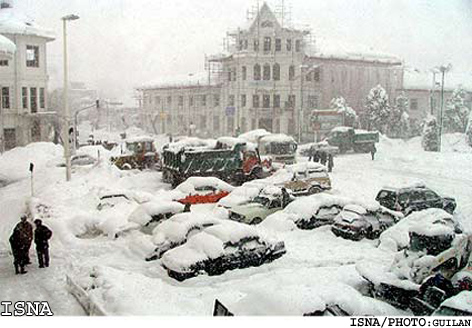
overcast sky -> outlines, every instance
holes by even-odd
[[[128,103],[132,100],[133,88],[164,75],[183,75],[204,70],[204,55],[221,51],[223,39],[227,30],[243,25],[246,21],[246,11],[257,4],[255,0],[15,0],[15,6],[34,18],[37,23],[56,31],[57,39],[48,46],[48,64],[51,77],[50,88],[59,87],[62,77],[62,37],[60,17],[72,13],[77,14],[82,18],[69,24],[70,76],[71,81],[82,81],[110,96],[122,98]],[[293,0],[285,4],[291,6],[292,20],[298,23],[310,25],[315,35],[371,46],[380,51],[394,54],[404,59],[407,64],[424,70],[443,63],[452,63],[455,71],[472,77],[472,0]],[[269,5],[280,4],[280,0],[268,1]]]

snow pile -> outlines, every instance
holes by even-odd
[[[172,152],[177,153],[183,150],[195,150],[214,149],[216,146],[216,140],[210,139],[206,140],[197,138],[189,137],[173,143],[168,144],[167,149]]]
[[[261,138],[267,136],[271,135],[272,134],[264,129],[258,129],[256,130],[249,131],[240,135],[239,138],[246,140],[249,142],[251,142],[257,144]]]
[[[251,201],[260,194],[263,189],[271,183],[264,180],[254,180],[245,183],[241,186],[236,188],[227,196],[221,199],[218,203],[218,205],[227,208],[231,208],[235,206],[242,205]]]
[[[17,147],[0,155],[0,175],[6,177],[8,180],[13,181],[30,177],[29,166],[31,162],[35,165],[35,171],[41,170],[60,162],[63,155],[63,147],[52,143],[41,142],[39,143],[33,143],[23,147]]]
[[[177,202],[169,202],[162,200],[157,200],[155,201],[149,202],[141,205],[132,212],[128,218],[128,221],[138,224],[139,226],[143,226],[152,221],[152,217],[162,214],[171,213],[177,213],[183,211],[184,205]]]
[[[184,182],[179,185],[175,190],[176,191],[180,192],[184,195],[190,195],[201,194],[206,191],[200,191],[197,189],[201,189],[205,187],[211,187],[216,189],[216,191],[220,191],[231,192],[236,188],[229,184],[215,177],[190,177]]]
[[[283,134],[269,134],[271,135],[263,136],[260,140],[260,142],[263,143],[296,143],[294,138],[290,136]]]
[[[462,291],[462,292],[455,296],[448,299],[441,304],[441,306],[459,310],[469,313],[471,313],[472,311],[472,291]]]

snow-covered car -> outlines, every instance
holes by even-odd
[[[278,175],[282,176],[286,176],[286,181],[276,183],[275,185],[281,187],[291,190],[292,194],[295,196],[307,195],[319,193],[323,191],[331,189],[331,181],[325,166],[318,163],[310,162],[301,163],[288,166],[278,172]],[[273,180],[279,180],[276,176]],[[284,171],[288,172],[287,175]]]
[[[433,314],[435,316],[472,316],[472,291],[462,291],[461,293],[444,301],[440,306]]]
[[[132,230],[139,230],[146,234],[151,234],[156,226],[161,222],[171,217],[176,214],[183,212],[184,208],[184,205],[178,202],[162,200],[157,201],[152,201],[140,205],[129,215],[127,224],[119,228],[118,236]]]
[[[163,266],[167,271],[170,277],[180,281],[194,277],[200,274],[205,273],[211,276],[222,274],[228,270],[239,269],[255,266],[259,266],[281,257],[286,252],[284,242],[273,240],[260,234],[254,227],[230,221],[222,221],[221,223],[207,228],[201,232],[194,235],[183,245],[169,251],[165,253],[161,260]]]
[[[223,198],[218,201],[218,206],[223,208],[230,209],[235,206],[242,205],[248,203],[254,199],[255,197],[259,196],[263,189],[272,184],[264,179],[262,180],[254,180],[246,182],[242,185],[236,188],[227,196]]]
[[[368,263],[358,263],[356,269],[365,279],[371,282],[375,295],[396,306],[403,307],[409,306],[411,299],[419,295],[421,285],[425,283],[433,276],[440,273],[445,278],[449,279],[462,268],[466,266],[471,253],[472,245],[472,235],[464,234],[451,215],[440,209],[429,209],[413,213],[399,223],[399,227],[393,227],[385,232],[381,237],[381,246],[396,247],[401,250],[396,253],[392,264],[381,269]]]
[[[306,197],[297,198],[292,202],[282,211],[273,214],[269,216],[264,220],[262,225],[265,227],[287,227],[286,229],[293,229],[294,224],[298,229],[311,230],[326,225],[330,225],[334,222],[334,218],[338,215],[347,204],[353,203],[352,199],[336,196],[324,193],[320,193]]]
[[[364,238],[373,239],[378,238],[382,232],[396,223],[404,217],[401,213],[392,211],[380,206],[376,208],[367,208],[363,206],[355,204],[350,204],[345,206],[341,212],[335,217],[331,230],[335,235],[346,239],[359,240]]]
[[[97,161],[97,159],[87,154],[78,154],[71,156],[71,166],[83,166],[94,165]],[[57,166],[59,167],[64,167],[67,165],[64,163],[62,163]]]
[[[415,184],[410,186],[392,187],[385,187],[381,189],[375,199],[383,206],[392,210],[399,211],[407,215],[414,211],[418,211],[430,208],[441,208],[452,215],[456,207],[456,203],[454,198],[446,197],[441,196],[423,184]]]
[[[194,204],[215,203],[228,195],[234,188],[234,187],[223,181],[215,177],[190,177],[184,182],[177,186],[173,192],[173,199],[183,204]]]
[[[152,242],[154,243],[155,247],[154,251],[146,257],[147,262],[159,259],[169,250],[182,245],[186,243],[189,238],[195,234],[211,226],[221,223],[221,220],[215,216],[196,213],[181,213],[173,216],[169,219],[157,225],[153,231],[153,235]]]
[[[339,154],[339,148],[335,146],[330,146],[328,142],[326,141],[320,141],[322,142],[310,143],[298,146],[298,151],[300,155],[301,156],[308,157],[314,153],[316,151],[320,151],[328,153],[326,154],[330,154],[334,155]]]
[[[249,224],[260,224],[267,216],[283,209],[289,202],[293,200],[290,196],[286,200],[287,204],[283,204],[284,202],[281,188],[270,186],[262,190],[261,194],[248,203],[231,208],[229,214],[229,219],[238,222]]]

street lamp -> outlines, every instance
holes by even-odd
[[[67,45],[67,22],[70,21],[78,20],[79,16],[72,14],[61,18],[63,22],[63,31],[64,65],[64,119],[63,135],[64,149],[64,154],[66,165],[66,181],[71,181],[71,168],[70,147],[69,138],[70,118],[68,96],[68,68]]]
[[[442,65],[438,67],[437,68],[441,74],[442,75],[441,90],[441,102],[439,122],[439,134],[438,147],[438,151],[441,152],[442,144],[442,139],[443,119],[444,98],[444,94],[445,74],[448,72],[452,69],[452,64],[447,64],[449,65]]]

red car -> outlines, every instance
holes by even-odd
[[[183,204],[192,204],[190,205],[198,204],[215,203],[228,195],[234,188],[234,187],[219,179],[214,177],[191,177],[178,186],[174,191],[175,194],[173,199]]]

